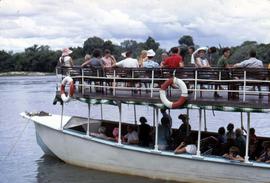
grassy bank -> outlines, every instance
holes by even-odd
[[[11,72],[0,72],[0,77],[3,76],[44,76],[51,75],[55,75],[55,73],[38,72],[34,72],[18,71],[13,71]]]

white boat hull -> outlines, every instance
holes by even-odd
[[[83,167],[107,171],[125,174],[142,176],[156,179],[180,181],[183,182],[233,182],[270,182],[270,166],[262,164],[231,163],[221,158],[200,158],[189,155],[175,155],[170,152],[157,152],[137,147],[124,145],[117,145],[117,143],[109,142],[68,131],[64,131],[50,127],[33,120],[35,123],[37,133],[49,150],[59,158],[67,163]]]

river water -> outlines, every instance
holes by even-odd
[[[122,175],[99,171],[76,167],[65,163],[55,158],[44,155],[42,151],[36,143],[35,134],[35,129],[33,123],[23,119],[19,115],[20,112],[27,111],[36,112],[41,110],[55,114],[60,114],[62,108],[58,105],[51,105],[54,97],[57,80],[56,76],[37,76],[35,77],[0,77],[0,102],[1,100],[0,114],[0,183],[56,182],[89,182],[93,183],[122,182],[136,183],[157,182],[163,182],[165,181],[153,180],[144,178]],[[240,127],[240,113],[235,113],[206,111],[207,131],[216,131],[221,126],[226,126],[229,122],[233,122],[236,127]],[[269,116],[266,114],[252,114],[251,118],[252,120],[251,126],[255,128],[257,135],[266,136],[270,136],[269,123]],[[76,101],[73,101],[66,105],[64,111],[65,115],[70,115],[87,116],[87,105]],[[118,110],[115,106],[109,106],[105,105],[103,108],[103,117],[106,119],[115,120],[119,119]],[[141,116],[145,116],[151,125],[153,111],[151,107],[138,106],[136,119]],[[133,106],[124,105],[123,110],[123,120],[129,122],[133,123],[135,119],[133,110]],[[198,110],[190,110],[190,118],[192,129],[198,129]],[[177,119],[178,114],[186,112],[185,110],[175,110],[170,112],[174,122],[174,127],[178,127],[180,124]],[[91,113],[91,118],[101,118],[100,106],[92,106]],[[243,119],[246,120],[245,114]]]

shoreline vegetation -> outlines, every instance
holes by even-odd
[[[36,45],[36,44],[20,52],[16,52],[1,50],[0,48],[0,77],[2,72],[8,72],[4,75],[29,75],[29,72],[51,73],[55,72],[55,68],[59,63],[59,57],[62,55],[61,50],[53,50],[47,45]],[[83,42],[82,47],[69,47],[73,52],[71,55],[75,65],[81,65],[84,61],[85,54],[92,54],[93,50],[97,48],[102,50],[109,49],[118,62],[122,59],[121,54],[122,53],[129,50],[133,53],[132,57],[138,59],[142,50],[146,50],[153,49],[156,54],[154,58],[156,62],[160,63],[162,59],[161,54],[168,50],[161,48],[159,43],[153,38],[149,36],[144,42],[138,42],[135,40],[125,40],[119,44],[115,44],[109,40],[104,40],[101,38],[95,36],[89,38]],[[230,57],[228,61],[229,64],[235,64],[249,58],[248,54],[251,49],[255,49],[257,53],[257,58],[263,61],[264,65],[270,63],[270,44],[257,43],[256,41],[246,41],[239,45],[230,47],[232,55]],[[181,51],[180,54],[183,57],[185,65],[189,65],[191,56],[188,53],[188,47],[191,46],[198,48],[199,46],[193,40],[192,36],[188,35],[184,35],[177,40],[175,40],[175,46],[179,47]],[[213,67],[217,65],[217,60],[221,57],[224,46],[220,45],[219,46],[203,45],[209,47],[209,57],[211,57],[210,65]],[[11,71],[20,71],[21,73],[13,72]]]
[[[20,71],[12,71],[8,72],[0,72],[0,77],[9,76],[48,76],[55,75],[55,73],[45,72],[36,72]]]

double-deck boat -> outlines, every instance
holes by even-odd
[[[56,68],[57,77],[61,79],[56,94],[56,98],[62,106],[62,115],[20,113],[23,117],[35,123],[37,142],[44,152],[57,157],[67,163],[83,167],[125,174],[147,177],[157,179],[190,182],[269,182],[270,164],[253,161],[249,159],[249,139],[250,117],[253,112],[269,114],[270,110],[270,82],[268,81],[269,73],[268,69],[228,69],[210,68],[206,69],[190,68],[168,69],[122,69],[112,68],[104,70],[96,68]],[[203,149],[203,138],[216,135],[215,133],[202,131],[202,123],[207,123],[202,113],[206,110],[212,110],[236,112],[242,115],[247,114],[247,127],[245,157],[243,162],[229,160],[219,156],[211,155],[211,149]],[[172,151],[160,150],[158,142],[158,115],[161,108],[172,110],[186,109],[188,116],[191,109],[198,111],[198,131],[193,132],[197,140],[197,154],[176,154]],[[122,105],[134,105],[135,118],[136,116],[136,105],[149,106],[153,108],[153,123],[152,127],[154,134],[153,146],[147,147],[126,144],[122,142],[121,135],[125,134],[126,121],[122,121]],[[90,110],[92,105],[102,105],[108,105],[119,109],[119,121],[113,121],[102,119],[94,119],[90,117]],[[64,115],[64,104],[73,100],[78,100],[88,104],[88,118]],[[106,127],[108,136],[112,136],[112,131],[116,126],[120,135],[116,141],[95,137],[90,134],[96,133],[101,126]],[[258,87],[260,91],[249,91],[248,87]],[[258,137],[260,142],[270,140],[266,137]],[[217,92],[223,97],[214,97],[213,92]]]

